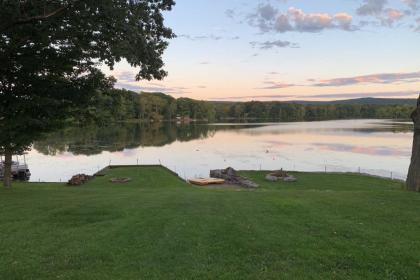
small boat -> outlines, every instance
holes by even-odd
[[[214,178],[196,178],[192,179],[187,180],[192,184],[200,186],[204,186],[216,184],[224,184],[225,182],[225,180],[224,179]]]
[[[25,159],[23,164],[21,164],[17,159],[16,161],[12,161],[11,171],[13,179],[24,180],[29,180],[31,174]],[[4,177],[4,166],[5,162],[0,158],[0,179]]]

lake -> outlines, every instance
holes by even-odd
[[[83,173],[92,174],[108,165],[162,164],[174,171],[184,178],[208,176],[210,169],[223,168],[230,166],[242,170],[258,169],[268,170],[279,169],[303,171],[360,172],[387,177],[405,179],[410,161],[413,132],[413,128],[410,122],[385,120],[340,120],[334,121],[283,123],[224,124],[193,124],[189,125],[165,124],[153,124],[145,125],[124,123],[105,127],[71,128],[48,135],[43,140],[35,142],[32,149],[25,157],[32,174],[31,181],[57,182],[67,180],[74,174]]]

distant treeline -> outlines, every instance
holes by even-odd
[[[298,104],[273,101],[265,102],[256,101],[246,102],[220,102],[200,101],[187,98],[180,98],[176,99],[162,93],[138,93],[126,90],[114,89],[104,93],[98,93],[85,113],[89,114],[101,122],[137,120],[149,122],[164,121],[188,121],[192,120],[208,122],[223,121],[250,121],[255,120],[278,121],[307,121],[341,119],[374,118],[407,119],[416,106],[414,105],[340,104]]]

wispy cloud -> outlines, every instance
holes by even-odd
[[[231,9],[227,9],[225,12],[225,15],[229,18],[234,18],[236,13],[235,14],[235,10]]]
[[[362,4],[357,10],[357,14],[364,16],[373,15],[377,15],[377,16],[382,14],[388,1],[386,0],[364,0]]]
[[[238,40],[241,38],[238,36],[223,36],[211,34],[209,35],[193,35],[185,34],[176,35],[178,36],[176,37],[179,38],[193,41],[208,40],[212,40],[216,41],[223,40]]]
[[[288,47],[293,48],[299,48],[299,45],[295,43],[290,42],[288,41],[276,40],[274,41],[257,42],[255,41],[249,43],[255,48],[256,47],[258,47],[264,50],[276,48],[284,48]]]
[[[144,83],[135,80],[135,73],[131,71],[115,71],[112,73],[117,80],[116,88],[122,88],[133,91],[138,92],[144,91],[147,92],[160,92],[168,94],[182,94],[191,93],[190,88],[178,86],[171,86],[163,85],[159,83],[148,82]]]
[[[223,97],[219,97],[211,98],[211,100],[218,101],[229,100],[233,101],[238,100],[250,99],[254,99],[256,100],[264,98],[267,99],[280,99],[293,98],[297,96],[295,95],[252,95],[249,95],[245,96],[239,96]]]
[[[375,97],[377,98],[398,97],[403,97],[410,98],[414,97],[417,93],[414,91],[393,91],[389,92],[379,92],[365,93],[361,92],[355,93],[343,93],[323,94],[313,95],[306,97],[309,99],[337,99],[350,98],[348,99],[355,98]]]
[[[419,81],[420,77],[420,70],[419,72],[399,73],[387,73],[359,76],[340,78],[325,80],[323,80],[318,83],[313,84],[313,86],[321,87],[338,86],[345,86],[365,83],[388,84],[399,82],[407,83]]]
[[[416,11],[420,9],[420,0],[400,0],[404,3],[410,8],[414,11]]]
[[[281,100],[289,100],[291,99],[298,100],[337,99],[343,99],[364,98],[368,97],[383,98],[391,98],[395,97],[404,98],[416,98],[418,95],[418,93],[414,91],[390,91],[386,92],[374,92],[368,93],[364,92],[344,93],[329,93],[312,95],[304,94],[305,93],[297,94],[284,94],[262,95],[251,95],[241,96],[219,97],[213,98],[210,100],[229,100],[233,101],[238,100],[246,100],[253,99],[258,100],[258,99]]]
[[[268,89],[266,90],[279,89],[286,88],[296,86],[295,84],[283,83],[276,82],[272,81],[266,81],[264,82],[265,86],[257,88],[255,89]]]
[[[117,83],[116,86],[118,88],[129,90],[137,92],[159,92],[172,95],[180,95],[184,94],[191,93],[190,89],[185,87],[176,87],[156,86],[152,86],[144,85],[146,86],[139,85],[132,83]]]

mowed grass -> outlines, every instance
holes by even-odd
[[[105,177],[99,177],[82,187],[68,187],[62,184],[16,184],[12,190],[0,189],[0,279],[420,279],[420,194],[403,191],[401,182],[349,174],[328,174],[296,173],[299,183],[269,183],[264,181],[265,172],[242,172],[260,184],[262,188],[252,191],[231,189],[219,190],[191,187],[166,170],[158,167],[120,168],[108,170]],[[118,176],[132,177],[132,182],[125,184],[111,184],[108,179]]]

